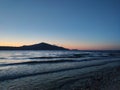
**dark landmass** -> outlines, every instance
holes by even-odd
[[[76,49],[70,49],[73,51],[80,51],[82,50]]]
[[[6,46],[0,46],[0,50],[69,50],[69,49],[62,47],[54,45],[53,45],[46,43],[42,42],[42,43],[30,45],[26,45],[18,47]]]

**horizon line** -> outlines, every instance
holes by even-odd
[[[44,42],[40,42],[40,43],[29,44],[25,44],[17,46],[8,45],[0,46],[1,47],[19,47],[32,45],[39,44],[43,43],[53,45],[65,48],[71,50],[80,50],[78,51],[87,50],[85,51],[94,50],[101,50],[99,51],[105,50],[105,51],[109,50],[113,51],[111,50],[115,51],[114,50],[120,51],[120,49],[78,49],[76,48],[72,49],[62,46],[54,44]]]

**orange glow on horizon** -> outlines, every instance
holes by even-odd
[[[78,44],[80,45],[76,44],[65,43],[63,44],[58,43],[56,44],[51,44],[55,42],[53,42],[49,44],[60,46],[65,48],[72,49],[85,50],[105,50],[109,49],[107,50],[112,49],[117,49],[115,50],[119,49],[119,46],[116,46],[116,47],[112,45],[98,45],[84,44]],[[31,45],[36,43],[30,42],[32,43],[27,44],[24,42],[18,42],[20,43],[16,42],[0,42],[0,46],[17,46],[15,47],[26,45]],[[48,43],[49,43],[49,42],[48,41]]]
[[[16,47],[24,45],[23,41],[22,43],[20,42],[18,42],[20,43],[16,42],[0,42],[0,46],[15,46]]]
[[[110,45],[94,45],[88,44],[74,45],[69,45],[65,44],[67,45],[62,45],[66,48],[72,49],[85,50],[119,50],[120,48],[118,44],[118,46]]]

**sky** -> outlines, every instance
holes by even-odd
[[[120,49],[120,0],[0,0],[0,46],[16,46],[29,45],[42,42],[45,42],[72,49],[79,49],[83,50],[94,49],[113,49],[117,50]]]

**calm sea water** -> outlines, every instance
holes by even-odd
[[[111,63],[119,61],[120,55],[119,51],[0,51],[0,81],[17,78],[21,77],[25,77],[33,75],[42,74],[52,73],[56,72],[60,72],[70,70],[83,68],[92,67],[103,65],[109,63]]]

